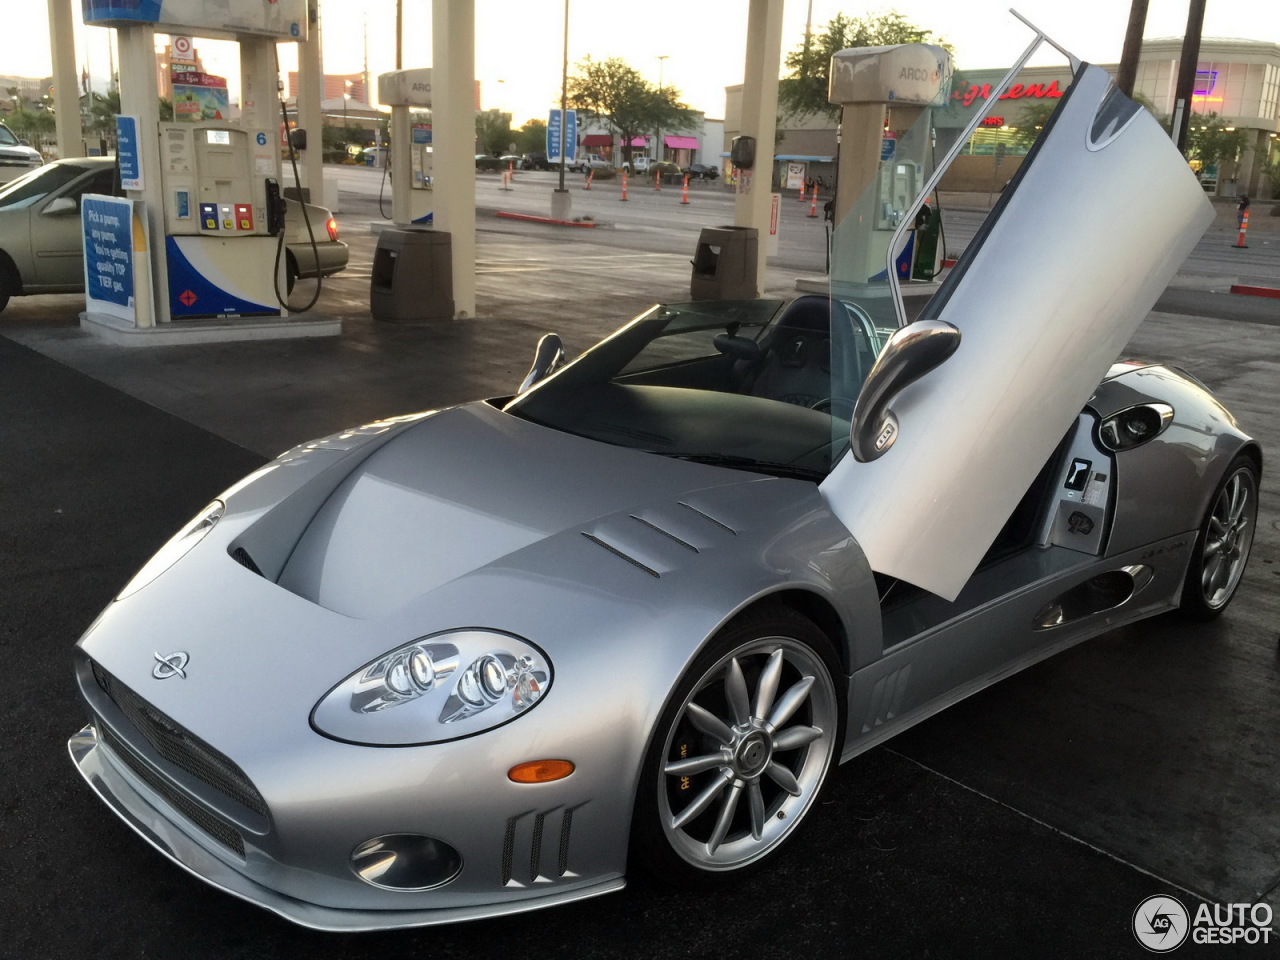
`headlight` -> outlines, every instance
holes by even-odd
[[[197,544],[213,527],[223,515],[226,507],[221,500],[215,500],[203,510],[153,555],[117,596],[117,600],[123,599],[138,591],[158,577]]]
[[[507,634],[468,628],[425,637],[400,646],[366,665],[333,688],[314,708],[311,719],[316,731],[339,740],[372,745],[406,745],[436,743],[465,737],[502,725],[527,711],[545,696],[552,679],[551,663],[543,652],[529,642]]]

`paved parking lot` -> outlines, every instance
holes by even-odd
[[[115,820],[79,781],[65,755],[65,739],[82,724],[71,688],[69,646],[147,555],[219,489],[292,443],[368,419],[510,391],[523,375],[536,336],[554,328],[579,350],[648,303],[687,296],[689,252],[673,241],[658,251],[537,225],[480,224],[480,320],[417,327],[376,324],[368,318],[367,295],[373,240],[360,226],[369,202],[354,193],[344,228],[353,244],[353,267],[327,285],[318,309],[344,319],[341,338],[140,350],[107,346],[79,331],[73,297],[18,298],[0,317],[0,428],[5,454],[0,474],[0,634],[9,702],[0,714],[0,826],[7,855],[0,859],[0,958],[457,956],[678,957],[1120,957],[1144,955],[1128,928],[1133,911],[1145,896],[1169,892],[1189,902],[1267,902],[1280,911],[1280,663],[1277,659],[1280,491],[1274,468],[1265,472],[1253,560],[1232,611],[1216,624],[1194,627],[1166,617],[1117,631],[1006,681],[841,768],[822,808],[773,870],[731,888],[690,894],[641,881],[619,894],[524,917],[393,934],[334,936],[304,932],[187,878]],[[1186,270],[1166,299],[1187,288],[1210,299],[1200,314],[1154,312],[1130,345],[1134,352],[1181,363],[1207,382],[1271,452],[1280,448],[1280,326],[1274,313],[1215,292],[1227,275]],[[1186,946],[1177,955],[1274,957],[1277,947]],[[770,293],[791,290],[797,270],[791,264],[770,270]],[[1258,244],[1257,275],[1275,268]]]

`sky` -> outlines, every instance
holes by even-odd
[[[569,0],[569,70],[586,55],[598,60],[619,56],[651,82],[677,87],[685,102],[714,119],[724,116],[724,86],[741,82],[748,0],[729,0],[691,5]],[[564,7],[560,0],[476,0],[476,71],[482,85],[482,106],[511,112],[516,127],[559,103]],[[1030,39],[1029,31],[1007,11],[1011,0],[900,0],[895,4],[787,0],[784,9],[783,54],[802,45],[809,5],[815,33],[837,13],[858,16],[894,10],[953,45],[959,69],[1006,67]],[[360,73],[366,58],[375,92],[377,74],[394,68],[395,0],[321,0],[324,66],[328,74]],[[1119,59],[1130,6],[1126,0],[1019,0],[1017,10],[1080,59],[1112,64]],[[1245,3],[1208,0],[1203,36],[1236,37],[1280,44],[1280,3]],[[30,31],[0,30],[0,75],[43,77],[52,73],[43,4],[36,2],[25,8],[36,20]],[[431,66],[431,3],[409,0],[404,3],[404,67]],[[77,24],[77,63],[87,63],[96,89],[106,89],[109,70],[107,46],[114,31]],[[1184,35],[1188,0],[1149,0],[1146,38]],[[229,77],[233,101],[239,95],[236,44],[207,40],[195,41],[209,71]],[[280,44],[282,70],[296,66],[296,46]],[[1038,54],[1031,64],[1062,62],[1050,49]]]

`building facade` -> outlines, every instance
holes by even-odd
[[[1203,169],[1193,162],[1207,192],[1216,196],[1266,196],[1279,186],[1268,179],[1267,167],[1280,161],[1280,45],[1252,40],[1207,38],[1202,41],[1191,107],[1191,123],[1215,113],[1226,125],[1245,132],[1245,146],[1238,160]],[[999,186],[1015,172],[1030,139],[1019,132],[1038,122],[1071,84],[1071,72],[1065,63],[1060,67],[1026,67],[1005,95],[993,100],[990,93],[1006,71],[1001,69],[959,70],[950,107],[935,112],[939,151],[952,143],[950,136],[965,128],[977,110],[983,112],[983,122],[943,184],[945,190],[983,190]],[[1144,40],[1134,92],[1147,100],[1162,121],[1172,117],[1182,38]],[[836,124],[823,115],[796,122],[783,119],[776,151],[779,164],[775,184],[788,158],[801,158],[819,175],[829,168],[822,158],[834,155],[837,147]],[[726,112],[723,157],[740,129],[741,85],[726,87]],[[1115,75],[1119,65],[1105,63],[1102,67]]]

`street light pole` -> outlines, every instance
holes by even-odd
[[[559,144],[559,171],[558,188],[552,193],[552,219],[569,220],[571,212],[571,197],[565,186],[566,159],[567,95],[568,45],[569,27],[569,0],[564,1],[564,18],[562,64],[562,83],[560,103]]]
[[[660,162],[664,159],[664,152],[661,138],[660,123],[655,131],[655,146],[657,153],[656,159]],[[665,60],[669,58],[669,55],[660,55],[655,58],[659,61],[660,66],[658,92],[661,97],[664,85],[663,78],[664,74]]]

